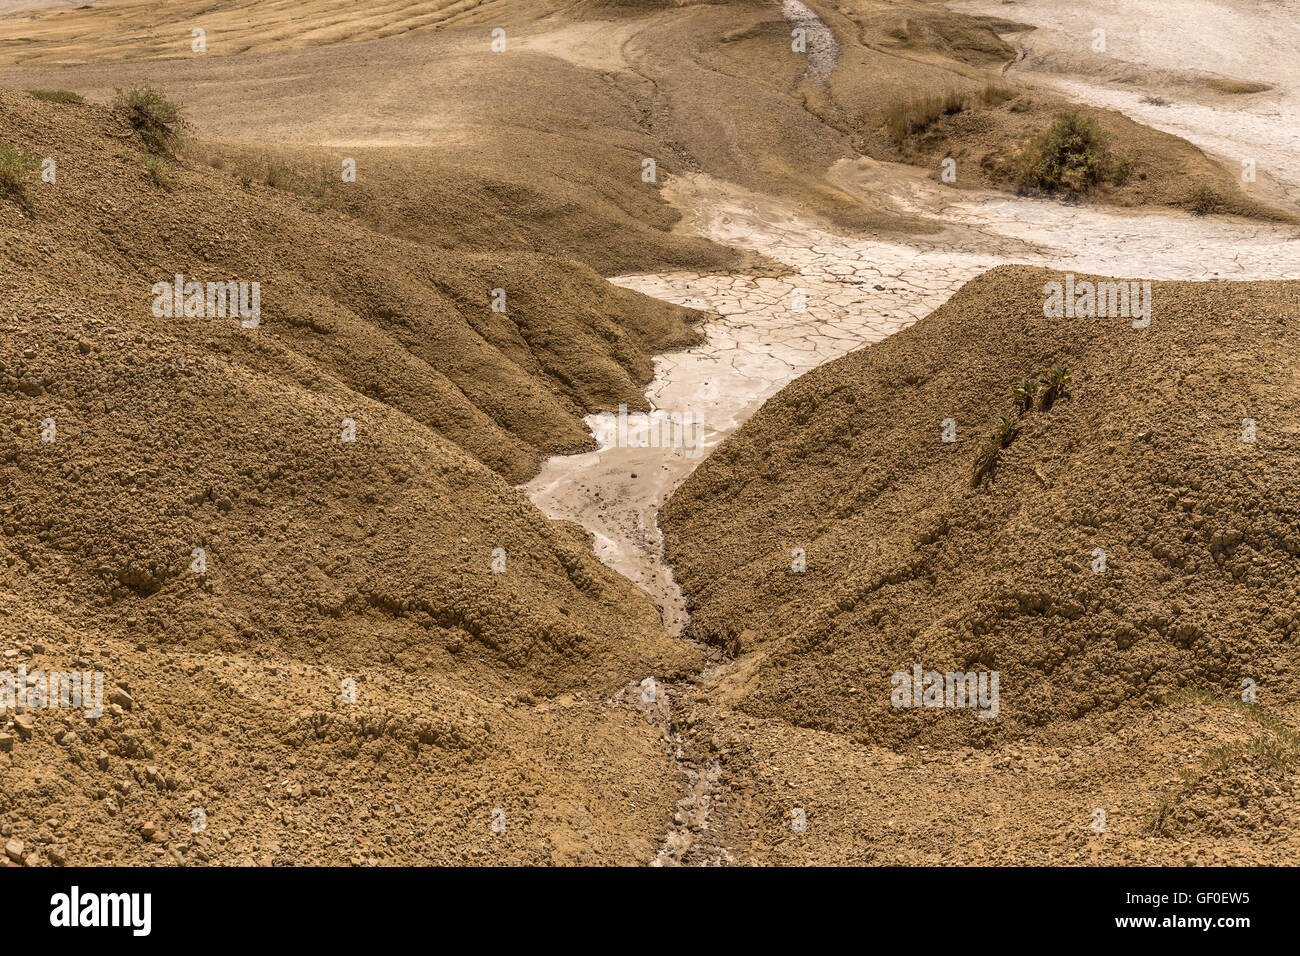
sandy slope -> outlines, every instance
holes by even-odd
[[[32,863],[69,862],[278,859],[306,862],[470,860],[470,854],[521,862],[652,859],[678,783],[656,733],[637,713],[605,703],[624,684],[692,668],[695,652],[664,633],[649,599],[595,560],[582,533],[547,520],[490,468],[532,467],[510,419],[534,428],[558,406],[578,437],[580,408],[560,392],[614,384],[642,321],[685,334],[684,313],[609,286],[570,263],[518,261],[534,294],[549,291],[540,312],[523,291],[513,313],[494,315],[473,259],[389,238],[274,189],[247,189],[226,172],[176,166],[164,172],[169,189],[150,180],[138,138],[100,107],[44,104],[23,93],[0,92],[0,116],[10,142],[60,161],[56,183],[32,182],[29,212],[7,195],[0,203],[4,315],[0,317],[0,583],[6,670],[98,670],[130,699],[97,721],[56,709],[3,715],[0,800]],[[261,283],[261,325],[246,330],[236,318],[153,315],[151,286],[175,274]],[[201,841],[186,837],[192,808],[203,809],[212,831]],[[490,812],[500,805],[514,821],[506,839],[494,839]],[[583,374],[582,341],[590,333],[606,355]],[[562,387],[554,393],[544,368],[552,348]],[[359,688],[355,705],[342,698],[345,679]],[[343,443],[344,418],[355,421],[355,442]],[[142,840],[140,826],[152,821],[163,835]],[[641,778],[654,797],[626,796]],[[55,422],[54,442],[40,440],[45,420]],[[500,275],[506,256],[482,265]]]
[[[1152,326],[1135,331],[1125,319],[1050,320],[1042,317],[1042,283],[1060,274],[1014,267],[986,273],[910,329],[814,370],[783,390],[706,460],[669,500],[664,516],[669,556],[689,597],[693,633],[729,647],[736,657],[693,690],[691,739],[702,759],[721,760],[722,825],[757,843],[727,843],[740,860],[858,859],[878,862],[1175,861],[1295,862],[1295,744],[1248,718],[1201,720],[1239,698],[1246,677],[1258,684],[1263,717],[1293,727],[1300,709],[1294,631],[1300,527],[1292,505],[1290,456],[1299,432],[1294,369],[1300,286],[1291,283],[1154,283]],[[992,720],[972,710],[893,707],[891,674],[923,670],[1000,672],[1000,707]],[[1074,373],[1067,398],[1024,415],[990,482],[971,489],[972,464],[997,415],[1011,412],[1010,386],[1060,362]],[[1116,818],[1106,841],[1090,840],[1089,815],[1100,806]],[[805,840],[788,829],[794,807],[820,818]],[[1279,745],[1286,758],[1277,764],[1253,749],[1255,737]],[[1181,687],[1206,692],[1205,703],[1166,704]],[[1244,416],[1261,428],[1255,443],[1241,441]],[[941,441],[943,419],[956,421],[956,443]],[[806,551],[807,570],[791,570],[795,548]],[[952,840],[922,825],[938,816]],[[1225,778],[1237,780],[1232,798],[1222,799]],[[1099,546],[1108,558],[1102,573],[1094,566]]]

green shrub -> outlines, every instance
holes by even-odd
[[[1071,195],[1079,195],[1087,192],[1105,180],[1128,176],[1127,159],[1120,164],[1111,156],[1103,135],[1094,121],[1077,113],[1072,112],[1057,115],[1052,125],[1029,147],[1021,158],[1015,182],[1022,191],[1040,190],[1049,193],[1061,192]]]
[[[160,92],[146,85],[118,91],[113,106],[124,115],[127,121],[140,136],[149,151],[161,155],[177,155],[184,145],[189,127],[188,121],[184,117],[182,108],[169,100]]]

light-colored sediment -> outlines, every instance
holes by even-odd
[[[1241,187],[1258,198],[1278,200],[1294,210],[1300,201],[1300,0],[1243,3],[1238,0],[1097,0],[1084,8],[1064,0],[960,0],[945,5],[956,11],[1010,18],[1036,27],[1014,38],[1023,55],[1007,69],[1010,76],[1049,86],[1079,102],[1114,109],[1147,126],[1182,137],[1223,160],[1230,169],[1239,170],[1244,159],[1255,160],[1257,180]],[[1214,79],[1269,85],[1269,89],[1247,94],[1220,93],[1208,85]]]
[[[866,160],[840,164],[832,177],[867,201],[892,204],[948,224],[937,234],[921,238],[871,238],[841,234],[800,218],[794,211],[700,175],[677,181],[666,191],[686,214],[689,227],[716,241],[759,252],[792,268],[781,278],[683,273],[621,276],[615,283],[665,300],[717,313],[703,328],[707,340],[696,348],[657,357],[655,377],[646,392],[655,409],[673,415],[692,414],[700,423],[698,456],[690,457],[683,447],[618,447],[610,415],[587,417],[602,447],[596,452],[551,458],[524,490],[549,516],[576,521],[594,532],[599,558],[649,592],[676,633],[687,621],[683,598],[664,560],[656,516],[659,506],[705,455],[784,385],[816,366],[900,330],[939,306],[971,277],[1002,263],[1027,263],[1080,272],[1155,279],[1250,280],[1300,277],[1300,233],[1294,228],[1226,218],[1200,218],[1185,214],[1134,214],[991,194],[951,201],[957,194],[917,176],[914,170]]]
[[[838,45],[832,32],[816,14],[799,0],[782,0],[782,15],[794,30],[803,30],[809,63],[803,78],[809,82],[820,83],[829,78],[838,60]]]

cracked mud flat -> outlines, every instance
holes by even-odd
[[[687,455],[687,447],[619,447],[615,416],[607,413],[586,418],[601,447],[592,453],[553,457],[523,490],[550,517],[575,521],[593,532],[597,556],[652,595],[672,633],[681,633],[687,621],[684,599],[664,559],[656,519],[659,507],[705,455],[784,385],[819,365],[899,331],[938,307],[969,279],[999,264],[1024,263],[1080,272],[1155,279],[1244,280],[1300,278],[1300,229],[1226,218],[1199,218],[1185,214],[1130,214],[992,194],[950,202],[954,194],[912,170],[865,160],[837,165],[832,176],[868,201],[888,203],[945,223],[940,231],[924,238],[857,237],[822,228],[771,202],[702,176],[676,181],[665,191],[687,216],[685,225],[718,242],[759,252],[791,268],[786,276],[702,275],[690,272],[616,277],[613,282],[664,300],[716,313],[702,328],[707,340],[697,348],[656,357],[655,377],[646,392],[658,417],[690,415],[698,422],[698,455]],[[629,439],[646,434],[629,427]]]
[[[1011,38],[1024,55],[1008,69],[1008,77],[1048,85],[1074,100],[1119,111],[1137,122],[1182,137],[1221,159],[1230,170],[1240,170],[1243,158],[1256,160],[1258,181],[1244,188],[1296,208],[1300,206],[1300,0],[1098,0],[1083,9],[1061,0],[962,0],[945,5],[960,12],[1004,17],[1033,25],[1035,30]],[[1270,89],[1248,94],[1222,94],[1207,87],[1212,78],[1268,84]],[[1094,29],[1105,30],[1105,52],[1092,51]]]

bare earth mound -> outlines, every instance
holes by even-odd
[[[1041,270],[1003,267],[973,281],[943,307],[907,331],[811,372],[781,392],[688,479],[665,510],[671,558],[691,599],[697,635],[763,655],[745,709],[879,741],[978,741],[1068,723],[1090,712],[1149,706],[1179,686],[1236,694],[1247,677],[1289,702],[1291,687],[1273,682],[1294,670],[1300,534],[1288,461],[1300,428],[1295,406],[1300,286],[1294,283],[1204,285],[1155,283],[1151,328],[1135,330],[1127,319],[1049,319],[1043,317],[1043,285],[1057,276]],[[927,670],[1000,670],[1002,707],[996,721],[891,707],[889,676],[920,661]],[[1065,394],[1051,406],[1016,416],[1010,391],[1018,382],[1042,377],[1057,363],[1073,374]],[[982,445],[1002,413],[1015,418],[1015,430],[990,477],[972,489],[972,470]],[[792,551],[806,551],[807,571],[792,571]],[[1243,419],[1255,421],[1258,440],[1243,442]],[[942,441],[945,420],[955,424],[956,442]],[[1105,571],[1095,572],[1097,548],[1105,551]]]
[[[777,862],[1144,862],[1293,859],[1294,768],[1300,757],[1295,734],[1300,516],[1295,509],[1300,283],[1153,283],[1151,327],[1135,330],[1127,318],[1045,319],[1043,286],[1064,276],[1027,267],[1003,267],[972,281],[944,306],[902,333],[808,373],[774,397],[700,466],[670,500],[663,515],[668,554],[687,594],[695,634],[737,655],[717,678],[701,686],[686,724],[700,760],[722,762],[715,828],[743,860]],[[975,708],[894,707],[894,673],[999,672],[1001,704],[992,720]],[[1060,364],[1072,374],[1064,393],[1047,409],[1015,412],[1011,388]],[[1015,426],[991,473],[972,488],[974,465],[1000,414]],[[789,832],[794,807],[820,819],[804,839]],[[1089,817],[1097,807],[1113,814],[1106,839],[1089,836]],[[1258,693],[1258,704],[1240,704],[1246,686]]]
[[[655,733],[640,715],[605,703],[624,684],[695,667],[695,652],[666,634],[648,598],[595,560],[583,532],[549,521],[503,479],[529,473],[539,453],[586,443],[582,412],[639,395],[651,348],[690,340],[689,312],[616,289],[574,263],[525,256],[478,259],[387,238],[270,188],[247,188],[220,172],[164,163],[155,181],[135,133],[100,107],[47,105],[21,93],[0,92],[0,113],[9,141],[37,156],[57,158],[56,182],[28,182],[29,210],[8,197],[0,202],[0,581],[6,670],[104,671],[109,710],[97,720],[69,710],[0,714],[0,804],[31,863],[191,859],[326,862],[456,859],[648,861],[667,822],[678,781]],[[155,315],[153,285],[178,273],[199,281],[258,281],[261,324],[246,329],[238,316]],[[201,839],[187,839],[194,808],[209,820]],[[492,287],[508,289],[508,312],[490,310]],[[512,822],[503,840],[490,828],[499,807]],[[632,779],[654,781],[628,797]]]

